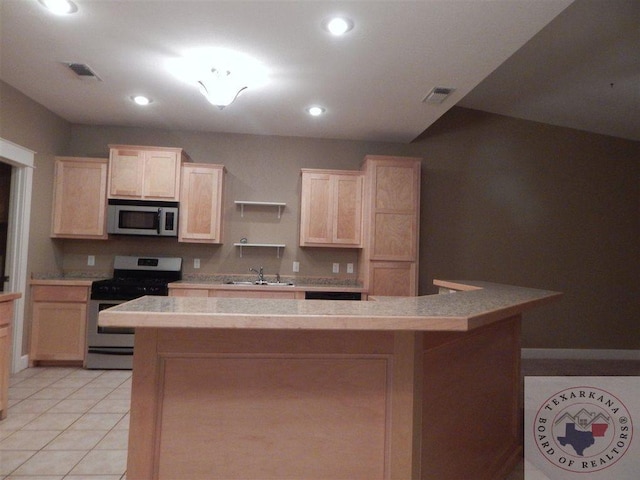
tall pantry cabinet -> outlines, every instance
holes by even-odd
[[[364,211],[365,219],[365,242],[360,258],[360,279],[370,295],[413,296],[418,294],[418,269],[421,159],[409,157],[367,156],[363,164],[366,186]]]

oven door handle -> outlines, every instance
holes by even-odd
[[[89,347],[88,349],[88,353],[94,353],[112,355],[122,355],[120,356],[128,355],[132,355],[133,349],[129,347],[121,347],[121,349],[117,350],[112,347],[111,348]]]

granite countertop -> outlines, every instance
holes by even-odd
[[[459,290],[454,293],[413,297],[377,297],[372,301],[293,300],[201,297],[143,297],[100,312],[99,325],[106,326],[165,328],[208,328],[338,330],[397,330],[420,331],[467,331],[550,302],[560,297],[562,293],[484,282],[446,282],[452,290]]]
[[[0,292],[0,303],[11,301],[16,299],[21,298],[22,294],[17,292]]]
[[[309,283],[295,283],[291,285],[284,283],[280,285],[231,284],[224,282],[207,282],[188,280],[169,283],[169,288],[204,289],[229,290],[268,290],[272,291],[276,290],[291,291],[314,291],[365,292],[364,287],[351,284]]]
[[[75,286],[90,287],[93,281],[99,278],[82,278],[62,277],[57,278],[32,278],[29,282],[30,285],[35,286]]]

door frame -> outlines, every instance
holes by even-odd
[[[14,310],[12,344],[12,374],[28,367],[28,355],[23,357],[22,352],[24,329],[25,297],[27,290],[27,273],[30,221],[34,160],[35,152],[6,140],[0,137],[0,157],[12,167],[11,186],[11,195],[9,215],[7,251],[7,258],[6,262],[9,279],[7,283],[7,291],[22,293],[22,297],[14,301]]]

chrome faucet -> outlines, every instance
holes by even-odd
[[[264,276],[263,267],[259,267],[259,270],[257,270],[253,268],[249,268],[249,271],[252,271],[258,274],[258,278],[256,282],[257,284],[261,284],[265,283]]]

